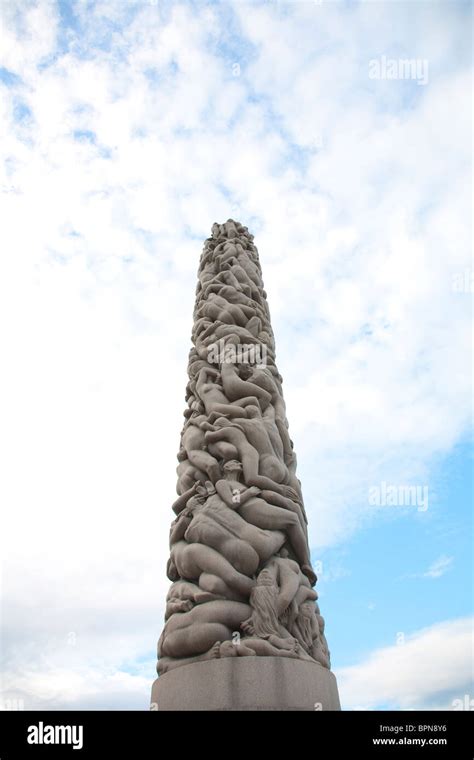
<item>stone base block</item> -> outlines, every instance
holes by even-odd
[[[166,710],[226,710],[230,711],[287,710],[312,711],[319,710],[341,710],[335,675],[317,663],[281,657],[248,656],[217,659],[185,665],[170,671],[156,679],[152,688],[151,709]]]

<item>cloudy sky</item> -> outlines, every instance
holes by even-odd
[[[471,659],[472,550],[470,422],[471,401],[470,122],[470,4],[462,2],[197,1],[141,0],[0,0],[1,318],[4,360],[2,375],[2,593],[3,707],[147,709],[167,586],[165,567],[186,376],[196,273],[201,248],[213,222],[236,217],[255,234],[268,294],[288,411],[310,523],[312,556],[344,709],[451,708],[473,693]]]

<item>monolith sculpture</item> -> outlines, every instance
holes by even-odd
[[[152,710],[340,710],[336,681],[330,670],[329,653],[315,588],[316,577],[311,565],[301,484],[296,475],[296,457],[288,430],[281,378],[275,362],[275,344],[257,249],[247,228],[232,219],[223,224],[213,224],[211,237],[205,241],[199,267],[184,416],[177,466],[177,498],[172,506],[175,516],[170,532],[170,556],[166,570],[171,583],[166,600],[165,623],[158,644],[158,678],[152,686]]]

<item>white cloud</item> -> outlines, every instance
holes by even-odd
[[[56,50],[59,16],[56,3],[47,1],[41,2],[22,2],[22,0],[10,0],[1,4],[0,15],[0,32],[2,40],[0,51],[0,66],[12,71],[22,77],[33,74],[37,65],[41,63]]]
[[[442,577],[446,572],[452,564],[453,560],[453,557],[449,557],[445,555],[443,555],[433,562],[425,573],[423,573],[423,577],[434,578]]]
[[[357,665],[340,669],[336,674],[343,709],[437,709],[446,710],[453,709],[453,699],[463,699],[465,694],[473,695],[472,628],[473,619],[459,619],[442,622],[416,632],[406,638],[404,644],[382,648],[373,652]]]
[[[405,578],[426,578],[435,579],[443,576],[452,566],[454,559],[454,557],[443,554],[432,562],[426,571],[411,573],[401,576]]]
[[[443,576],[451,566],[454,558],[444,555],[442,555],[432,563],[428,569],[428,570],[422,573],[422,577],[431,578],[437,578]]]

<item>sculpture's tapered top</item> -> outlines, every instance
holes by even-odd
[[[228,219],[226,223],[220,224],[216,222],[213,224],[211,229],[212,239],[216,239],[220,237],[224,237],[230,239],[237,237],[240,235],[244,235],[253,241],[253,236],[248,232],[248,228],[244,226],[240,223],[232,219]]]

